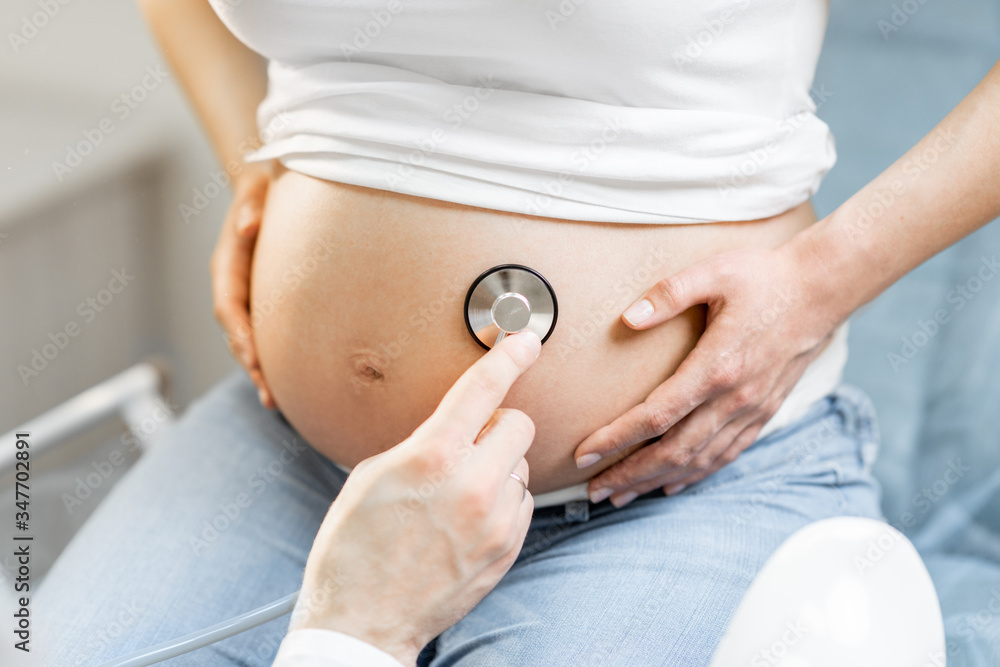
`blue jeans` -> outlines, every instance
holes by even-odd
[[[504,579],[470,614],[427,646],[420,665],[446,666],[535,665],[706,665],[745,591],[770,554],[796,530],[813,521],[841,514],[880,518],[878,485],[869,472],[877,447],[877,428],[869,399],[857,389],[845,385],[813,405],[802,419],[755,442],[736,462],[671,498],[655,490],[622,509],[582,501],[536,511],[521,554]],[[278,413],[261,408],[249,379],[236,372],[191,406],[111,492],[67,548],[43,583],[36,601],[36,646],[49,649],[46,665],[90,665],[202,628],[297,590],[314,536],[346,475],[303,441]],[[270,665],[287,626],[287,616],[164,665],[231,666]]]

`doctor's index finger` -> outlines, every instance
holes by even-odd
[[[491,349],[465,372],[447,393],[430,419],[440,424],[449,423],[459,428],[462,434],[474,440],[503,401],[511,386],[535,361],[540,350],[541,343],[537,335],[529,330],[508,336]]]

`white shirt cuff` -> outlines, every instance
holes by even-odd
[[[282,642],[272,667],[404,667],[401,663],[387,653],[359,639],[333,630],[309,628],[296,630],[288,633]]]

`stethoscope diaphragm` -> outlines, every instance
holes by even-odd
[[[558,311],[555,293],[548,281],[536,271],[526,266],[514,264],[504,264],[489,269],[480,275],[471,285],[465,298],[465,321],[470,334],[482,347],[489,349],[506,336],[527,329],[534,331],[544,343],[555,328]]]

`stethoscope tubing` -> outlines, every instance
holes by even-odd
[[[143,667],[167,660],[222,640],[263,624],[291,612],[298,598],[300,590],[246,613],[184,636],[169,640],[158,645],[139,650],[111,661],[103,663],[99,667]]]

